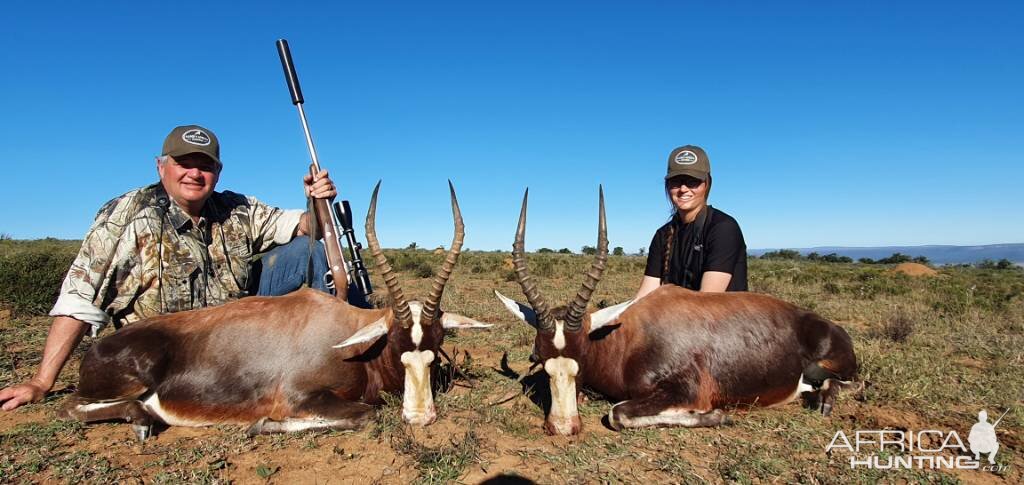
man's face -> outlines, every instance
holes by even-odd
[[[168,156],[164,162],[157,164],[161,182],[169,196],[180,205],[195,209],[201,208],[214,190],[219,177],[220,165],[216,162],[203,154],[189,154],[176,158]]]

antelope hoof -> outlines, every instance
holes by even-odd
[[[152,435],[152,424],[146,425],[132,424],[131,427],[134,434],[136,438],[140,443],[144,443],[144,441]]]
[[[255,422],[247,429],[246,434],[249,438],[252,438],[263,433],[263,429],[266,422],[268,418],[264,416]]]
[[[830,416],[833,408],[833,405],[829,403],[823,403],[821,407],[821,414],[826,417]]]
[[[614,411],[617,404],[610,408],[606,418],[608,426],[615,431],[622,431],[624,428],[624,426],[619,420],[616,416]]]

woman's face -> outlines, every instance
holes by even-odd
[[[668,188],[668,194],[671,201],[678,211],[689,212],[703,207],[706,203],[708,186],[707,182],[687,175],[681,175],[669,179],[666,184]]]

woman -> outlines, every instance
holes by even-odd
[[[708,205],[707,200],[712,183],[709,160],[703,148],[688,145],[674,149],[669,156],[665,186],[666,194],[674,208],[671,220],[658,229],[650,245],[645,275],[636,296],[637,300],[663,284],[670,283],[698,291],[715,292],[747,290],[746,246],[738,224],[731,216]]]

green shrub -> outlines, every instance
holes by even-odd
[[[1009,260],[1005,258],[995,261],[987,258],[976,264],[976,267],[980,269],[987,269],[1006,270],[1019,268],[1016,264]]]
[[[428,263],[424,262],[420,262],[412,271],[417,277],[422,278],[430,278],[435,275],[435,271],[432,265]]]
[[[878,264],[898,264],[907,262],[911,262],[913,259],[911,256],[900,253],[897,252],[886,258],[880,259],[875,262]]]
[[[909,277],[903,274],[889,275],[878,272],[865,272],[857,275],[856,280],[859,282],[852,288],[852,292],[855,297],[862,299],[873,299],[879,296],[894,296],[903,295],[911,291],[910,285],[911,281]]]
[[[59,241],[52,238],[40,241],[16,241],[8,240],[0,241],[0,305],[9,308],[16,314],[45,314],[53,305],[58,295],[62,281],[77,253],[80,241]]]
[[[798,251],[789,249],[781,249],[776,251],[770,251],[762,254],[761,258],[765,259],[799,260],[802,257]]]

